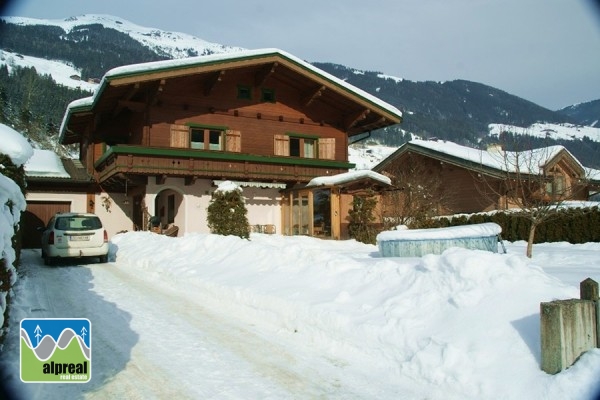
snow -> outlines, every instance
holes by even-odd
[[[307,185],[307,187],[324,186],[333,186],[368,178],[375,180],[387,185],[391,185],[391,180],[390,178],[371,170],[356,170],[338,174],[331,176],[324,176],[313,178]]]
[[[558,140],[580,140],[586,137],[593,141],[600,142],[600,128],[588,126],[584,126],[567,123],[556,124],[552,123],[535,123],[528,127],[523,127],[501,124],[489,124],[489,136],[497,136],[506,130],[515,134],[535,136],[541,138],[548,138]]]
[[[0,258],[5,261],[0,264],[0,268],[5,268],[8,272],[9,279],[11,285],[16,282],[17,274],[13,265],[16,255],[12,245],[12,238],[15,232],[15,227],[18,226],[22,212],[26,209],[26,200],[18,185],[13,180],[0,173]],[[31,156],[34,150],[23,136],[13,129],[6,125],[0,123],[0,154],[4,154],[10,157],[11,161],[17,166],[23,165]],[[7,304],[6,298],[7,292],[0,290],[0,327],[2,327],[4,320],[4,314]]]
[[[219,184],[215,192],[225,192],[225,193],[229,192],[236,191],[236,190],[241,191],[241,188],[235,183],[233,181],[225,180]]]
[[[198,398],[212,392],[213,398],[333,398],[524,399],[590,399],[600,387],[600,349],[589,350],[572,367],[554,376],[540,371],[539,302],[578,297],[578,283],[589,276],[600,282],[600,243],[573,245],[563,243],[535,245],[533,259],[524,257],[525,242],[506,243],[508,255],[454,248],[441,254],[407,259],[378,257],[377,247],[352,241],[334,241],[305,237],[252,234],[250,240],[206,234],[189,234],[178,239],[146,232],[130,232],[111,238],[111,263],[81,267],[52,269],[39,267],[48,286],[52,275],[62,282],[85,272],[81,296],[74,300],[92,320],[104,318],[93,326],[111,330],[113,342],[93,341],[104,350],[97,356],[115,360],[102,367],[93,367],[97,376],[115,371],[104,385],[94,385],[94,394],[103,398],[116,391],[118,382],[125,381],[129,396],[143,397],[146,384],[125,379],[139,368],[139,354],[154,365],[170,368],[161,385],[178,388],[172,396]],[[192,318],[186,309],[202,314],[195,304],[212,311],[227,323],[244,325],[244,339],[256,335],[272,343],[270,358],[285,350],[286,357],[264,371],[270,383],[250,376],[257,365],[248,365],[248,359],[220,365],[230,357],[230,347],[238,347],[230,337],[210,347],[201,339],[205,334],[206,320],[186,337],[178,325],[179,314]],[[32,396],[32,385],[21,384],[15,371],[9,383],[32,398],[59,399],[68,390],[88,391],[84,385],[45,385],[43,392]],[[104,353],[134,335],[129,362]],[[12,346],[0,363],[18,372],[18,346]],[[40,304],[16,301],[14,313],[25,318]],[[295,380],[316,375],[322,380],[316,387],[299,384]],[[99,309],[97,297],[118,310],[112,316]],[[199,360],[206,355],[219,354],[219,366]],[[164,310],[163,296],[168,291],[175,308]],[[263,354],[261,346],[253,342],[243,352]],[[192,356],[185,340],[192,340],[201,351]],[[280,379],[280,369],[293,371],[295,379]],[[24,293],[17,287],[24,298],[48,297],[47,293]],[[105,274],[116,274],[121,281],[106,281]],[[161,337],[169,339],[160,346],[154,345]],[[131,316],[125,320],[118,316],[124,312]],[[36,252],[25,256],[40,259]],[[122,331],[112,331],[125,323]]]
[[[353,145],[348,147],[348,154],[349,162],[355,164],[355,170],[371,169],[382,161],[399,148],[396,147],[377,145]]]
[[[49,60],[10,52],[0,49],[0,65],[7,65],[10,74],[15,65],[23,68],[29,68],[33,67],[39,75],[49,75],[57,84],[72,88],[76,88],[91,92],[98,86],[98,84],[80,80],[81,79],[73,79],[72,76],[81,76],[81,71],[61,61]]]
[[[87,14],[60,20],[27,18],[23,17],[1,17],[8,22],[19,25],[37,25],[41,24],[60,27],[68,33],[78,26],[94,24],[100,24],[104,26],[127,34],[131,37],[160,55],[165,55],[172,58],[185,58],[191,55],[200,55],[212,53],[231,52],[243,50],[242,48],[226,46],[205,41],[189,34],[165,31],[153,28],[143,27],[119,17],[101,14]]]
[[[381,232],[377,237],[377,241],[404,240],[422,240],[449,239],[470,238],[495,236],[501,233],[501,228],[498,224],[492,223],[483,223],[479,224],[427,229],[405,229]]]
[[[519,171],[523,173],[537,174],[541,172],[541,168],[556,156],[559,152],[564,151],[571,154],[564,146],[558,145],[551,146],[519,152],[504,151],[500,149],[492,148],[488,150],[482,150],[460,145],[453,142],[441,140],[424,140],[416,139],[409,141],[410,144],[432,150],[503,171],[515,172]],[[578,163],[577,159],[571,155],[572,158]]]
[[[58,155],[54,151],[48,150],[34,149],[32,157],[27,162],[24,166],[25,170],[27,176],[65,178],[69,178],[70,176],[66,171]]]
[[[25,137],[12,128],[4,124],[0,124],[0,154],[4,154],[10,157],[13,163],[17,166],[21,166],[33,155],[33,149]]]

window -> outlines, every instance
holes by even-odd
[[[274,103],[275,101],[275,93],[273,89],[271,89],[263,88],[261,91],[261,101],[264,102],[269,102]]]
[[[324,139],[325,141],[323,150],[327,150],[327,152],[323,152],[320,146],[322,140],[315,136],[302,134],[289,133],[284,135],[275,135],[274,154],[280,156],[287,156],[307,158],[313,158],[334,159],[333,154],[329,154],[329,150],[334,151],[334,147],[335,143],[334,139]]]
[[[240,99],[250,100],[252,97],[252,92],[250,87],[241,85],[238,85],[237,90],[237,98]]]
[[[194,149],[205,150],[214,150],[219,151],[224,150],[224,131],[219,129],[201,128],[192,128],[190,138],[190,148]]]
[[[307,158],[315,158],[316,140],[313,138],[299,137],[289,136],[289,155],[291,156]]]
[[[223,150],[223,134],[221,131],[211,130],[209,132],[209,150]]]
[[[552,182],[550,182],[546,183],[546,192],[551,195],[560,196],[564,194],[565,194],[565,177],[562,175],[554,175],[552,178]]]
[[[204,130],[200,129],[192,129],[191,132],[191,142],[190,147],[193,149],[204,149]]]
[[[303,142],[304,147],[303,150],[303,156],[306,158],[315,158],[315,140],[313,139],[304,139]]]

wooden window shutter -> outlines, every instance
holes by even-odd
[[[319,159],[324,159],[335,160],[335,138],[320,138],[318,144]]]
[[[274,138],[274,154],[278,156],[289,156],[289,137],[286,135],[275,135]]]
[[[232,130],[227,130],[226,133],[226,151],[237,152],[241,152],[241,133],[240,131]]]
[[[172,124],[170,128],[170,146],[177,148],[188,148],[190,143],[189,134],[189,129],[187,125],[182,125]]]

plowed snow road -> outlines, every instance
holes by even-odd
[[[294,342],[293,335],[278,335],[255,324],[243,323],[218,310],[207,310],[193,291],[164,284],[154,278],[140,276],[139,272],[116,263],[86,265],[75,263],[54,267],[42,266],[39,250],[25,250],[22,255],[21,276],[15,289],[15,299],[10,318],[11,328],[0,357],[5,380],[13,383],[22,398],[33,399],[187,399],[251,399],[376,398],[378,394],[368,383],[355,376],[347,377],[344,362],[322,356],[301,343]],[[88,318],[92,324],[92,380],[84,384],[24,384],[19,379],[18,323],[23,318]]]

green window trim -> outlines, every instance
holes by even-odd
[[[240,99],[247,100],[251,100],[252,98],[252,89],[250,86],[244,85],[237,85],[237,98]]]
[[[220,130],[225,131],[229,130],[229,126],[221,126],[202,124],[190,122],[188,122],[184,125],[192,128],[201,129],[216,130]]]
[[[300,138],[313,139],[318,140],[320,137],[317,135],[304,134],[300,133],[292,132],[285,132],[284,134],[291,137],[296,137]]]
[[[276,99],[275,90],[270,88],[262,88],[261,91],[261,102],[265,102],[274,103],[276,102]]]

